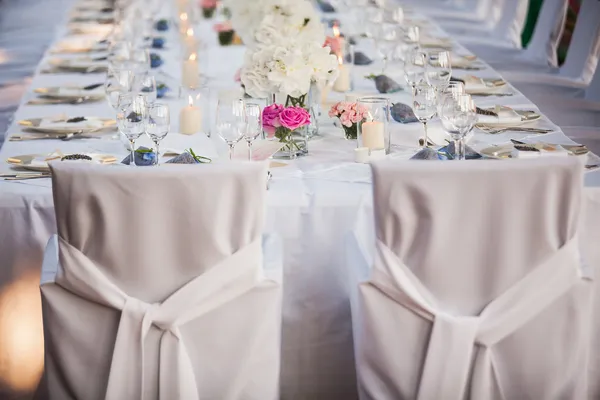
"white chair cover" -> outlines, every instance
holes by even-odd
[[[348,260],[364,260],[357,277],[368,275],[367,281],[360,283],[353,309],[357,366],[361,398],[380,400],[406,398],[423,400],[502,399],[577,399],[586,397],[591,303],[591,282],[581,277],[577,232],[582,192],[582,167],[576,159],[519,161],[474,166],[471,162],[450,163],[439,169],[439,163],[381,163],[373,165],[376,250],[373,258],[363,252],[370,247],[358,231],[358,244],[349,246],[353,251]],[[363,264],[375,259],[370,272]]]
[[[69,163],[59,163],[52,166],[58,235],[49,242],[44,261],[42,291],[46,352],[46,378],[51,399],[77,399],[278,399],[281,320],[281,285],[274,278],[282,273],[280,263],[264,272],[261,245],[267,168],[263,163],[204,166],[175,166],[157,169],[110,168]]]

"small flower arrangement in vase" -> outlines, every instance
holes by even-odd
[[[329,117],[334,118],[338,118],[345,132],[346,139],[351,140],[356,140],[358,133],[358,123],[366,117],[368,113],[367,108],[355,102],[339,102],[332,106],[329,112]]]
[[[236,43],[236,35],[234,30],[230,21],[224,21],[226,22],[215,24],[213,28],[218,34],[218,39],[221,46],[226,46]]]
[[[264,108],[262,116],[262,120],[263,128],[267,134],[268,138],[277,138],[280,142],[285,144],[282,150],[284,158],[294,158],[298,155],[302,154],[306,148],[306,135],[302,133],[302,128],[310,124],[311,120],[310,114],[304,107],[291,106],[287,107],[280,104],[273,104]]]
[[[214,15],[217,7],[217,0],[201,0],[200,5],[202,10],[203,16],[205,19],[209,19],[213,18]]]

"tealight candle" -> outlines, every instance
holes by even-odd
[[[199,84],[199,66],[197,58],[196,53],[192,53],[187,60],[184,60],[182,66],[182,83],[184,87],[193,88],[197,88]]]
[[[345,92],[350,90],[351,86],[350,69],[344,65],[342,57],[338,55],[339,69],[338,67],[339,75],[335,82],[333,86],[333,90],[337,92]]]
[[[370,122],[366,122],[362,123],[361,127],[362,133],[362,145],[369,148],[370,150],[385,149],[385,142],[384,138],[385,134],[385,126],[383,122],[375,121]]]
[[[201,109],[194,105],[192,96],[189,96],[189,101],[188,105],[181,110],[180,114],[179,125],[179,129],[180,133],[189,135],[194,134],[200,131],[202,126],[202,116]]]
[[[369,148],[365,147],[361,147],[354,149],[354,161],[358,163],[368,163],[369,161]]]

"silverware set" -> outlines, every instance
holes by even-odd
[[[101,139],[102,137],[94,135],[84,135],[82,130],[79,131],[65,134],[60,134],[58,135],[54,134],[32,135],[14,135],[10,136],[9,141],[28,141],[32,140],[57,139],[64,141],[69,141],[75,139]]]
[[[4,173],[0,174],[0,178],[6,181],[29,180],[34,179],[47,178],[51,177],[51,173],[49,172],[22,171],[11,173]]]
[[[502,133],[510,131],[515,132],[525,132],[530,133],[545,134],[553,131],[553,129],[548,129],[519,126],[507,127],[497,128],[486,125],[481,124],[477,124],[476,127],[481,130],[489,134],[495,134]]]

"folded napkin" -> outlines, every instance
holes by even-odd
[[[391,115],[394,120],[401,123],[407,123],[418,122],[418,118],[415,115],[411,107],[405,104],[401,103],[395,103],[391,108]]]
[[[385,75],[370,75],[365,78],[370,79],[375,81],[375,86],[379,93],[394,93],[403,89],[397,82]]]
[[[439,37],[421,36],[419,42],[421,47],[430,48],[445,48],[447,49],[452,47],[452,40],[447,37]]]
[[[524,143],[513,141],[514,150],[511,153],[511,157],[516,158],[533,158],[542,156],[561,157],[567,156],[572,153],[560,145],[545,143]]]
[[[477,69],[481,68],[477,63],[476,57],[469,57],[458,55],[453,53],[451,56],[451,64],[452,68],[459,69]]]
[[[354,65],[368,65],[374,62],[373,61],[372,59],[371,59],[362,52],[359,51],[354,53]],[[349,54],[346,58],[346,62],[350,62],[350,57]]]
[[[74,131],[85,129],[99,129],[104,126],[103,121],[98,119],[87,119],[83,117],[78,118],[74,118],[60,121],[44,118],[40,122],[37,128],[48,129],[71,129]]]
[[[441,160],[441,154],[439,154],[436,150],[429,148],[424,148],[409,159],[414,160]]]
[[[517,124],[522,122],[522,116],[510,107],[502,106],[496,106],[493,110],[498,116],[488,115],[484,115],[478,114],[478,123],[485,125],[506,125]]]
[[[464,83],[466,93],[471,94],[480,94],[496,93],[505,92],[506,86],[505,81],[497,81],[497,83],[486,81],[482,79],[475,76],[467,76],[460,78]]]

